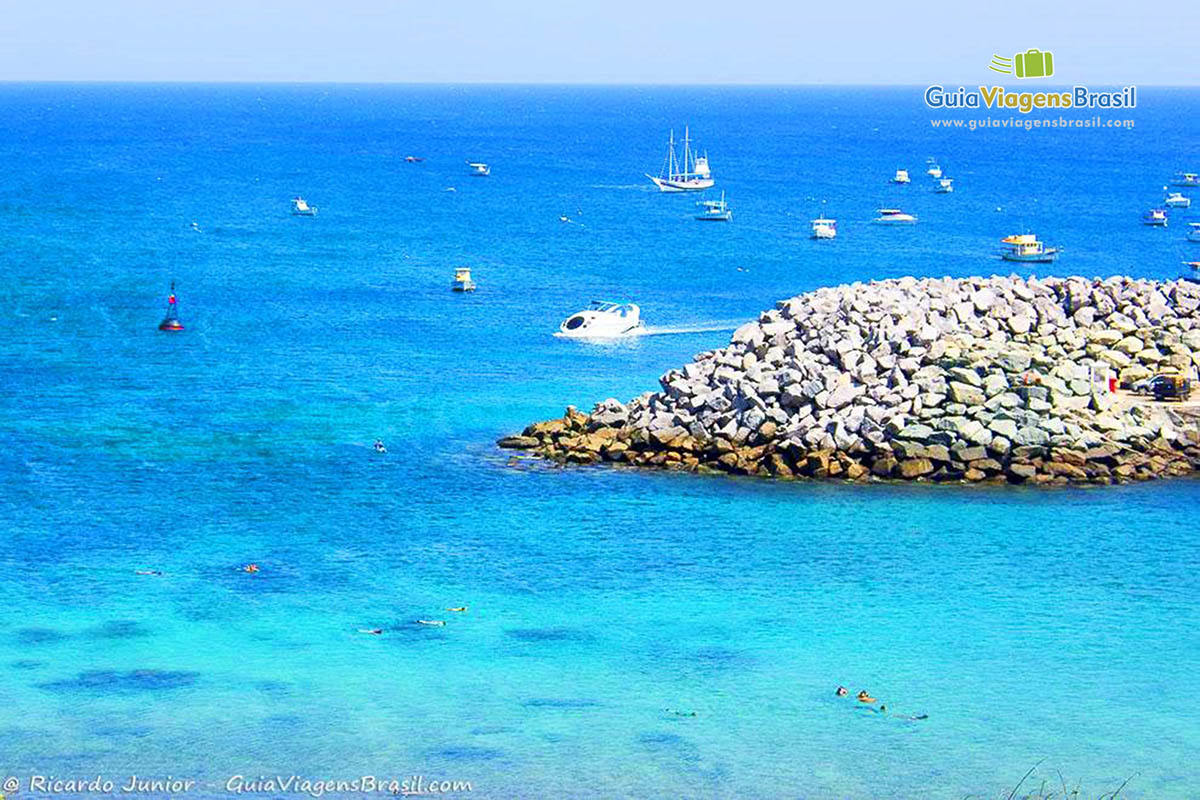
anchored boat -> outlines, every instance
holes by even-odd
[[[943,173],[942,170],[934,158],[931,157],[927,159],[927,174],[931,177],[937,179],[941,178]]]
[[[472,292],[476,290],[476,285],[472,279],[470,268],[466,267],[457,267],[454,276],[452,283],[452,290],[458,292]]]
[[[891,181],[894,184],[908,184],[912,182],[906,169],[898,169]]]
[[[302,216],[315,216],[317,213],[317,208],[308,204],[303,198],[298,196],[292,200],[292,214]]]
[[[723,190],[720,200],[702,200],[696,204],[703,209],[700,213],[696,215],[695,219],[702,221],[730,221],[732,217],[732,213],[727,204],[725,198],[725,194]]]
[[[699,191],[712,187],[714,183],[708,163],[707,153],[702,156],[691,152],[690,130],[685,126],[682,159],[676,159],[675,142],[672,129],[669,139],[668,153],[659,176],[645,175],[663,192]]]
[[[1171,180],[1171,185],[1182,187],[1200,187],[1200,174],[1194,173],[1179,173]]]
[[[490,168],[488,164],[481,162],[466,162],[472,171],[470,174],[475,177],[485,177],[490,175]]]
[[[1151,209],[1144,214],[1142,218],[1142,224],[1149,226],[1167,227],[1168,223],[1167,211],[1163,209]]]
[[[643,328],[639,307],[635,304],[604,301],[592,301],[589,308],[572,314],[560,326],[560,330],[554,335],[559,337],[589,339],[616,338],[638,334]]]
[[[886,209],[878,209],[880,216],[872,222],[882,224],[907,224],[914,223],[918,220],[915,216],[904,212],[899,209],[890,208]]]
[[[1019,234],[1006,237],[1000,241],[1005,246],[1000,256],[1005,260],[1030,263],[1050,263],[1057,259],[1059,252],[1059,248],[1048,248],[1033,234]]]
[[[837,225],[836,220],[822,217],[812,221],[812,231],[811,238],[816,239],[832,239],[837,237]]]
[[[1189,231],[1187,235],[1188,241],[1196,242],[1200,242],[1200,222],[1191,222],[1189,225]]]
[[[1190,208],[1191,202],[1190,198],[1178,192],[1171,192],[1165,200],[1163,204],[1169,208]]]
[[[940,178],[935,189],[935,193],[953,193],[953,178]]]

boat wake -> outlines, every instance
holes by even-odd
[[[727,331],[735,330],[741,324],[737,322],[714,322],[701,324],[681,326],[647,326],[643,328],[635,335],[644,336],[685,334]]]

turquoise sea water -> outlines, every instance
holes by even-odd
[[[0,89],[0,520],[4,602],[0,609],[0,777],[178,776],[201,781],[191,796],[222,796],[229,777],[279,774],[345,780],[364,774],[471,780],[474,797],[955,798],[1006,794],[1031,765],[1097,796],[1132,775],[1127,797],[1182,799],[1200,794],[1191,763],[1200,737],[1189,689],[1200,681],[1200,550],[1194,517],[1200,484],[1191,480],[1096,490],[804,484],[510,464],[493,439],[563,410],[655,388],[657,375],[728,339],[720,332],[662,335],[601,347],[551,338],[559,320],[594,297],[639,301],[649,325],[682,328],[748,319],[778,299],[825,284],[894,276],[1010,272],[993,255],[999,237],[1029,228],[1067,251],[1055,272],[1171,278],[1189,252],[1178,212],[1165,232],[1137,224],[1174,171],[1200,167],[1195,128],[1200,92],[1141,88],[1134,131],[932,131],[919,89],[611,89],[2,85]],[[660,196],[640,173],[659,171],[668,129],[689,123],[735,213],[729,226],[692,222],[693,197]],[[875,715],[832,691],[866,688],[901,714],[929,714],[920,722]],[[169,281],[176,280],[185,334],[157,332]],[[921,218],[907,230],[869,225],[876,207],[896,204]],[[954,195],[934,195],[922,172],[931,154],[956,181]],[[839,218],[839,240],[809,242],[807,221],[822,212]],[[472,265],[480,291],[453,296],[448,281],[456,264]],[[300,193],[321,210],[316,218],[289,217],[288,199]],[[465,160],[490,162],[491,178],[468,177]],[[886,185],[898,167],[913,171],[912,187]],[[446,619],[442,629],[413,626],[415,618]]]

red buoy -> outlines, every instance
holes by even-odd
[[[174,283],[172,280],[171,287],[171,291],[168,300],[167,313],[159,326],[159,330],[173,332],[184,330],[184,327],[178,317]]]

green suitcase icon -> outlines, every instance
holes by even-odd
[[[1035,48],[1014,56],[1015,66],[1015,73],[1018,78],[1030,78],[1049,77],[1053,75],[1053,54],[1048,51],[1043,52]]]

